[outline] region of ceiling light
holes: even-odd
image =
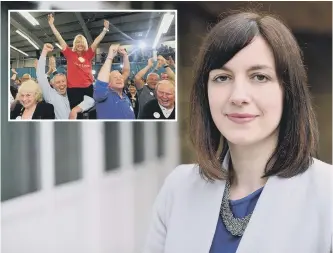
[[[28,12],[18,12],[26,19],[34,26],[39,25],[39,22]]]
[[[11,45],[10,44],[10,48],[11,48],[19,52],[24,55],[29,56],[28,54],[22,51]]]
[[[151,48],[155,49],[161,37],[161,35],[167,33],[172,22],[174,17],[174,15],[169,13],[165,13],[167,14],[164,14],[163,18],[156,36],[154,42],[153,47]]]
[[[16,30],[16,32],[26,39],[37,49],[39,49],[39,47],[26,35],[21,32],[22,31]]]
[[[139,47],[142,49],[144,49],[146,46],[147,45],[143,42],[140,42]]]
[[[56,46],[62,50],[62,47],[57,43],[55,43]]]

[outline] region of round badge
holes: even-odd
[[[21,116],[16,116],[18,117],[15,119],[20,120],[23,118]]]
[[[78,59],[81,63],[85,62],[85,59],[81,57],[78,58]]]
[[[153,96],[154,96],[153,92],[150,92],[150,95]]]
[[[158,112],[154,112],[153,116],[156,118],[160,118],[160,114]]]

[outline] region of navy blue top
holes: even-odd
[[[118,93],[114,90],[108,87],[109,83],[97,80],[95,84],[94,93],[94,98],[96,102],[97,119],[135,119],[135,115],[130,100],[127,95],[123,92],[122,97],[120,97]]]
[[[235,253],[242,237],[234,236],[225,228],[225,226],[219,214],[219,217],[216,229],[211,247],[209,253]],[[234,217],[238,218],[242,218],[244,217],[253,211],[255,207],[263,188],[261,188],[247,196],[241,199],[237,200],[229,200],[229,201]]]

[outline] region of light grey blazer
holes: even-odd
[[[314,164],[303,174],[288,179],[284,179],[274,176],[269,178],[256,205],[255,209],[238,247],[237,253],[329,253],[332,246],[332,166],[315,159]],[[154,206],[152,222],[143,253],[208,253],[210,249],[218,220],[222,197],[226,181],[216,181],[212,183],[207,182],[200,177],[198,167],[194,165],[180,165],[167,178],[159,193]]]

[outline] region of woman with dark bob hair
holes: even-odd
[[[307,79],[300,49],[290,30],[278,18],[253,12],[243,12],[228,16],[213,27],[207,36],[201,48],[195,71],[194,85],[191,95],[191,135],[197,155],[198,165],[180,165],[167,178],[154,204],[153,219],[144,253],[312,253],[329,253],[331,249],[332,227],[331,189],[332,167],[314,158],[316,154],[318,135],[317,125],[307,85]]]

